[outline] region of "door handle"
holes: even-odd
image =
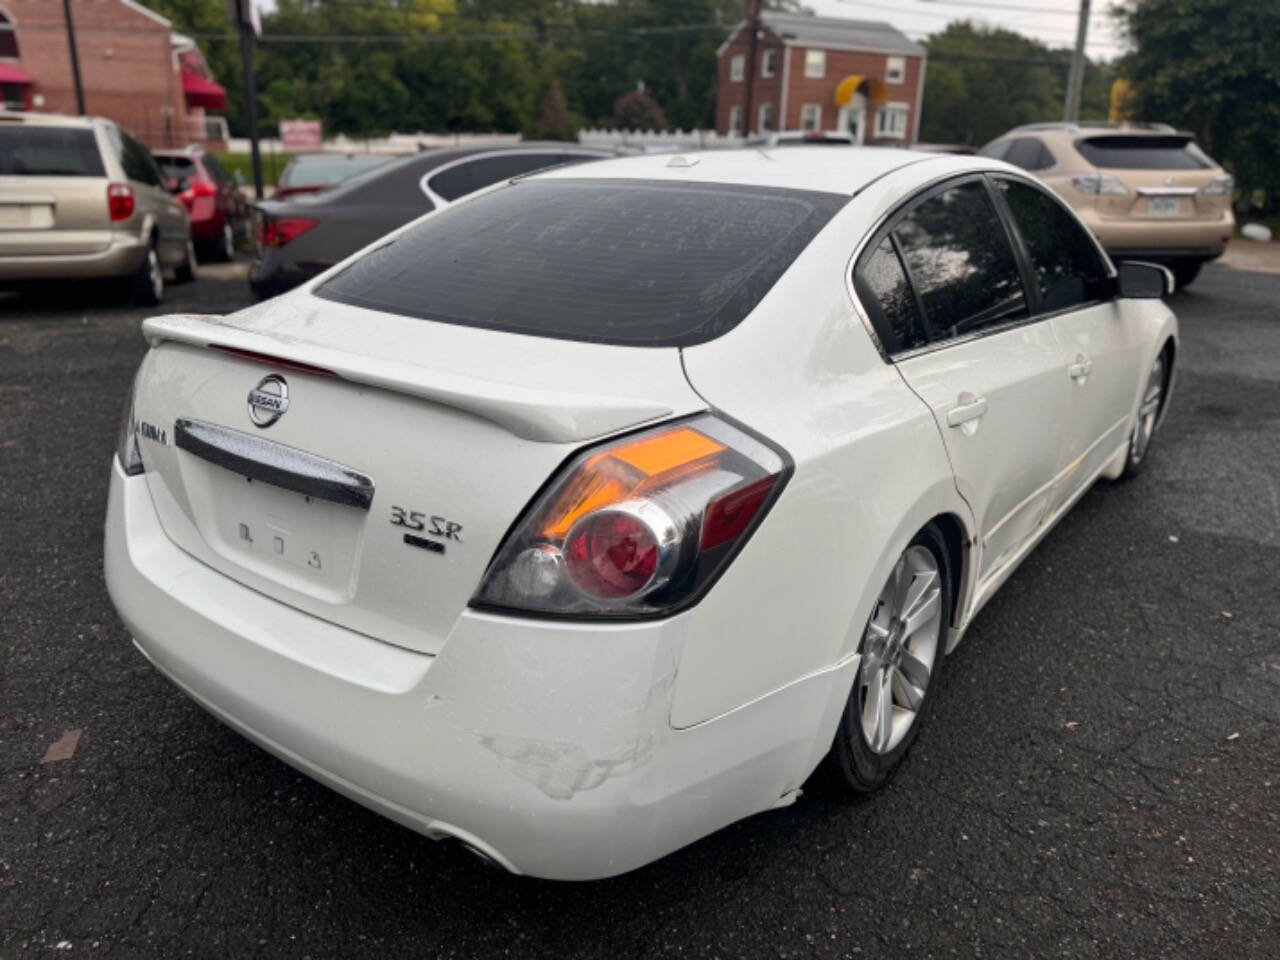
[[[958,398],[957,404],[947,412],[946,418],[948,426],[955,428],[981,417],[986,414],[988,403],[985,397],[977,397],[968,393],[962,393]]]
[[[1086,358],[1081,354],[1077,354],[1076,361],[1068,367],[1069,376],[1073,379],[1081,382],[1090,374],[1093,365],[1093,361]]]

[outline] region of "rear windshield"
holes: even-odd
[[[388,158],[383,156],[371,155],[352,157],[339,155],[331,157],[321,156],[306,156],[297,158],[287,166],[280,179],[280,185],[292,186],[307,185],[320,185],[325,186],[337,183],[359,172],[385,163]]]
[[[106,175],[93,131],[85,129],[23,126],[0,126],[0,176],[69,176],[102,177]]]
[[[347,304],[422,319],[573,340],[644,346],[684,346],[712,340],[741,322],[848,197],[826,193],[727,185],[567,179],[521,181],[446,209],[365,256],[317,288],[316,295]]]
[[[1103,136],[1078,140],[1075,145],[1080,154],[1095,167],[1134,170],[1181,170],[1210,169],[1212,164],[1199,148],[1186,136],[1155,137]]]
[[[166,156],[154,156],[153,158],[166,178],[182,179],[191,177],[194,171],[194,163],[190,158]]]

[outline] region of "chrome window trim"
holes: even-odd
[[[565,154],[600,159],[605,159],[612,154],[587,150],[577,146],[567,144],[563,147],[513,147],[508,149],[487,151],[478,151],[432,168],[423,174],[419,181],[419,188],[436,209],[442,209],[460,201],[471,194],[467,194],[452,201],[444,199],[429,187],[428,181],[439,174],[464,164],[495,157],[550,154]]]
[[[174,446],[210,463],[250,478],[301,494],[339,504],[370,510],[375,487],[372,477],[340,463],[260,436],[197,420],[181,418],[174,423]]]
[[[845,288],[858,318],[884,362],[890,364],[1013,329],[1105,303],[1110,300],[1095,300],[1050,312],[1041,312],[952,338],[936,341],[913,349],[890,354],[876,332],[869,315],[857,294],[853,279],[855,266],[868,245],[888,222],[941,185],[951,181],[961,182],[967,179],[999,177],[1022,181],[1050,197],[1069,213],[1083,232],[1090,238],[1110,279],[1116,279],[1116,268],[1097,238],[1083,223],[1076,212],[1051,189],[1047,188],[1033,177],[1021,172],[997,168],[953,172],[930,179],[917,187],[908,198],[896,204],[875,220],[856,245],[845,266],[844,275]]]

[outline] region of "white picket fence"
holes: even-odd
[[[586,146],[609,148],[626,147],[655,152],[679,149],[711,150],[716,149],[736,149],[743,145],[743,137],[737,133],[721,135],[712,130],[634,131],[611,129],[581,129],[578,134],[579,143]]]

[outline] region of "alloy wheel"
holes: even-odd
[[[908,548],[899,559],[878,600],[864,634],[859,679],[859,702],[863,736],[874,754],[887,754],[899,745],[916,720],[938,658],[943,618],[941,571],[930,549],[917,545]]]
[[[163,294],[164,279],[156,251],[153,247],[148,252],[147,258],[148,278],[154,297],[158,300]]]
[[[1139,409],[1130,444],[1130,458],[1132,463],[1136,464],[1142,461],[1147,452],[1154,434],[1160,409],[1164,383],[1163,366],[1163,356],[1156,359],[1150,372]]]

